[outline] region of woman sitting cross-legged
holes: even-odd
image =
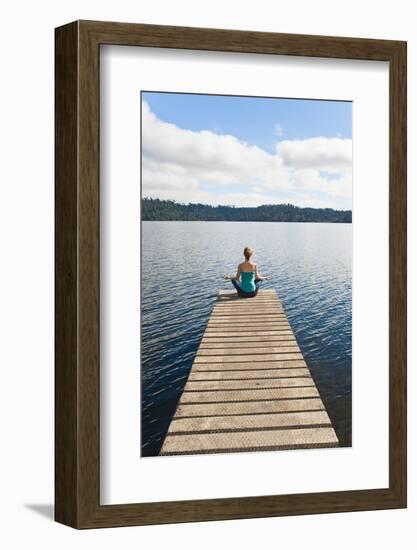
[[[253,249],[248,246],[244,250],[245,261],[238,265],[237,272],[235,277],[231,277],[226,274],[224,278],[231,281],[239,296],[247,298],[256,296],[261,282],[270,279],[270,277],[263,277],[259,275],[257,265],[250,260],[253,254]]]

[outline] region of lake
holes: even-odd
[[[185,384],[219,289],[233,289],[231,283],[223,280],[223,274],[235,275],[237,264],[243,261],[243,248],[250,244],[254,249],[253,261],[257,263],[260,275],[271,275],[271,280],[263,283],[262,288],[274,288],[279,295],[304,357],[307,362],[342,446],[351,446],[351,437],[352,283],[352,224],[323,223],[201,222],[142,222],[141,353],[142,409],[141,432],[141,456],[156,456],[159,451]]]

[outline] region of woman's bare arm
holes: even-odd
[[[224,279],[229,280],[233,279],[234,280],[239,280],[241,271],[241,264],[238,265],[236,276],[232,277],[228,275],[226,275],[225,274]]]
[[[258,271],[257,265],[255,265],[255,280],[261,280],[259,281],[268,280],[271,278],[268,276],[264,276],[266,277],[261,276]]]
[[[234,278],[233,276],[233,279],[238,281],[240,277],[241,269],[241,264],[239,264],[237,268],[237,272],[235,276]]]

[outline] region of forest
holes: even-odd
[[[203,204],[184,204],[171,200],[164,200],[148,198],[142,198],[142,221],[246,221],[269,222],[305,222],[328,223],[352,223],[352,210],[337,210],[329,208],[298,207],[291,204],[271,204],[254,207],[214,206]]]

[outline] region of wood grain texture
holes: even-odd
[[[296,343],[292,343],[289,345],[285,342],[264,342],[262,347],[258,345],[248,346],[240,346],[237,348],[228,346],[224,347],[217,347],[214,349],[207,349],[207,347],[200,347],[197,353],[197,356],[202,357],[224,357],[238,355],[242,355],[246,353],[255,355],[261,355],[279,353],[288,353],[299,352],[299,348]]]
[[[282,378],[286,379],[293,378],[306,377],[310,378],[310,374],[308,368],[294,368],[288,369],[282,368],[284,369],[244,370],[224,370],[220,371],[194,370],[190,375],[187,381],[222,380],[243,380],[256,379],[260,380],[270,378],[280,379]]]
[[[389,401],[389,464],[390,488],[406,506],[407,489],[407,382],[407,227],[407,61],[407,47],[404,41],[392,52],[389,75],[390,93],[389,167],[390,173],[389,198],[389,376],[390,380]]]
[[[276,378],[246,379],[228,380],[200,381],[193,378],[189,378],[183,391],[198,392],[206,390],[232,390],[247,389],[252,390],[256,389],[269,388],[275,389],[277,388],[300,387],[305,387],[314,386],[314,382],[311,377],[305,378],[299,377],[295,378]]]
[[[290,399],[243,402],[212,403],[206,404],[180,403],[177,408],[175,418],[186,417],[195,417],[199,416],[207,418],[213,416],[242,416],[252,414],[278,413],[292,411],[305,411],[324,410],[324,406],[321,398],[310,398],[308,399]]]
[[[214,371],[225,371],[258,370],[256,371],[274,369],[278,375],[282,369],[286,370],[291,369],[308,368],[303,358],[289,360],[285,357],[280,356],[280,360],[266,361],[259,359],[255,361],[231,362],[203,362],[205,363],[195,362],[193,368],[193,372]]]
[[[292,336],[288,336],[281,338],[271,337],[271,340],[264,340],[257,338],[248,340],[242,339],[242,342],[228,341],[225,337],[223,340],[211,342],[210,340],[202,340],[198,351],[211,350],[235,350],[237,353],[239,350],[252,349],[258,352],[258,348],[263,348],[267,347],[268,349],[275,346],[288,346],[293,347],[298,345],[294,337]]]
[[[251,338],[255,339],[261,337],[269,337],[269,336],[278,338],[286,336],[294,337],[291,330],[281,330],[277,331],[259,330],[255,331],[251,330],[244,330],[234,331],[232,328],[230,331],[214,330],[207,329],[204,335],[204,339],[208,341],[215,341],[211,339],[220,339],[218,338],[228,339],[231,341],[242,341],[239,339],[246,338]]]
[[[231,431],[254,430],[262,430],[274,428],[289,428],[302,427],[325,426],[330,427],[331,423],[326,411],[312,411],[308,412],[303,412],[271,414],[256,414],[237,417],[231,416],[221,416],[199,417],[175,419],[170,425],[169,434],[192,433],[201,433],[220,432],[227,433]]]
[[[331,427],[311,427],[306,428],[266,430],[262,428],[250,431],[211,433],[199,433],[175,435],[168,435],[164,443],[164,455],[192,454],[197,453],[210,453],[244,451],[275,450],[304,448],[335,447],[339,444],[334,431]]]
[[[235,326],[253,326],[257,324],[261,324],[263,326],[270,326],[269,323],[276,323],[276,324],[288,326],[288,322],[285,316],[280,315],[276,314],[269,314],[250,318],[246,316],[236,316],[236,317],[228,315],[226,316],[218,316],[218,315],[211,317],[210,322],[210,326],[225,324]]]
[[[77,407],[78,395],[77,348],[78,342],[77,305],[77,270],[78,266],[77,247],[78,238],[77,209],[77,113],[78,102],[77,77],[78,66],[77,53],[77,23],[72,23],[62,32],[56,32],[55,75],[56,84],[55,93],[55,287],[55,520],[68,525],[77,525],[79,504],[77,488],[79,474],[77,458],[80,443],[77,427],[77,417],[80,412]]]
[[[239,402],[264,401],[288,399],[301,399],[314,397],[318,397],[319,395],[315,387],[298,387],[294,388],[274,388],[246,389],[218,391],[184,391],[180,402],[184,404],[195,403],[218,403]]]
[[[298,360],[302,360],[304,356],[299,352],[292,351],[288,353],[285,352],[264,354],[260,355],[247,353],[243,355],[230,355],[218,356],[220,355],[212,356],[196,355],[195,360],[195,364],[208,364],[212,365],[220,363],[225,364],[232,363],[249,362],[253,363],[260,362],[270,362]]]
[[[55,456],[56,520],[76,528],[90,528],[303,514],[399,508],[406,507],[406,42],[301,35],[103,22],[79,21],[56,30],[56,285]],[[253,497],[164,502],[101,506],[99,496],[99,248],[99,50],[101,44],[110,44],[203,50],[388,61],[390,76],[390,241],[389,245],[390,307],[389,345],[390,353],[389,403],[390,417],[389,461],[389,488]],[[236,299],[225,295],[221,305],[231,304]],[[269,298],[262,301],[264,307],[271,302]],[[195,410],[201,405],[186,405]],[[233,377],[233,370],[225,374]],[[225,335],[235,337],[236,332]]]
[[[237,333],[248,333],[255,336],[267,332],[274,332],[284,334],[291,334],[289,325],[280,323],[265,323],[262,325],[238,324],[234,323],[233,325],[221,324],[214,325],[209,323],[205,335],[207,338],[211,335],[217,335],[220,333],[229,333],[233,335]]]
[[[254,311],[266,309],[271,309],[275,311],[277,309],[284,311],[278,299],[270,297],[268,301],[258,302],[254,303],[251,307],[246,301],[240,303],[235,300],[231,303],[223,303],[221,299],[216,303],[213,309],[214,313],[219,311],[230,310],[236,312],[239,310]]]

